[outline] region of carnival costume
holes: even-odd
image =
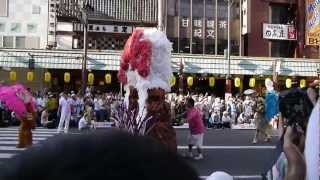
[[[7,86],[1,86],[0,89],[0,101],[4,103],[4,104],[7,108],[15,113],[18,119],[20,119],[19,137],[18,140],[17,148],[23,148],[28,147],[32,145],[32,131],[30,131],[36,127],[36,105],[35,100],[32,96],[23,86],[18,84],[19,85]]]
[[[149,135],[172,151],[176,151],[176,138],[175,131],[171,125],[170,110],[170,106],[165,100],[165,93],[170,91],[170,86],[169,82],[172,75],[171,62],[171,54],[172,46],[164,33],[153,29],[148,30],[136,29],[126,43],[121,59],[120,65],[120,69],[118,73],[118,78],[125,86],[126,94],[125,103],[128,110],[126,119],[130,119],[129,122],[120,122],[120,126],[128,128],[140,134]]]

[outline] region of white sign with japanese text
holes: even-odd
[[[295,40],[297,39],[296,32],[294,25],[276,24],[270,24],[264,23],[263,26],[263,38],[266,39],[283,40]]]

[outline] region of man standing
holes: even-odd
[[[67,133],[68,131],[70,118],[71,116],[71,107],[69,102],[65,93],[61,93],[61,96],[59,100],[59,104],[60,120],[58,127],[57,133],[58,132],[59,134],[62,130],[64,124],[65,122],[64,132]]]
[[[204,126],[202,119],[202,116],[198,109],[194,107],[194,101],[192,98],[188,98],[186,104],[187,113],[186,111],[187,120],[189,125],[190,133],[188,137],[189,151],[189,157],[193,157],[192,150],[193,146],[195,146],[197,147],[198,155],[193,158],[197,160],[203,159],[202,149],[201,151],[201,149],[203,144]]]

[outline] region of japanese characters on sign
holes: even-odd
[[[128,34],[132,33],[133,28],[130,26],[125,26],[109,25],[103,25],[93,24],[89,24],[88,27],[88,31],[91,32],[103,32],[120,33],[124,33]]]
[[[309,45],[320,45],[320,0],[306,0],[306,33],[305,31],[306,37],[306,44]]]
[[[192,36],[196,38],[204,38],[215,39],[215,20],[211,19],[206,19],[204,22],[203,19],[198,19],[194,18],[192,21],[194,22],[191,22],[191,19],[186,17],[181,19],[181,27],[184,28],[190,28],[192,24],[193,28]],[[227,28],[227,21],[225,20],[219,20],[218,23],[218,28],[224,30]]]
[[[283,40],[296,40],[297,36],[296,35],[296,30],[294,26],[294,25],[276,24],[270,24],[264,23],[263,26],[263,38],[266,39]]]

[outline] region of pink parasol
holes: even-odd
[[[34,112],[36,109],[36,105],[35,100],[29,92],[25,89],[23,85],[19,84],[15,84],[17,85],[7,86],[0,86],[0,101],[10,110],[14,112],[18,116],[16,117],[21,117],[25,115],[27,113],[26,104],[31,103],[31,107],[32,107]]]

